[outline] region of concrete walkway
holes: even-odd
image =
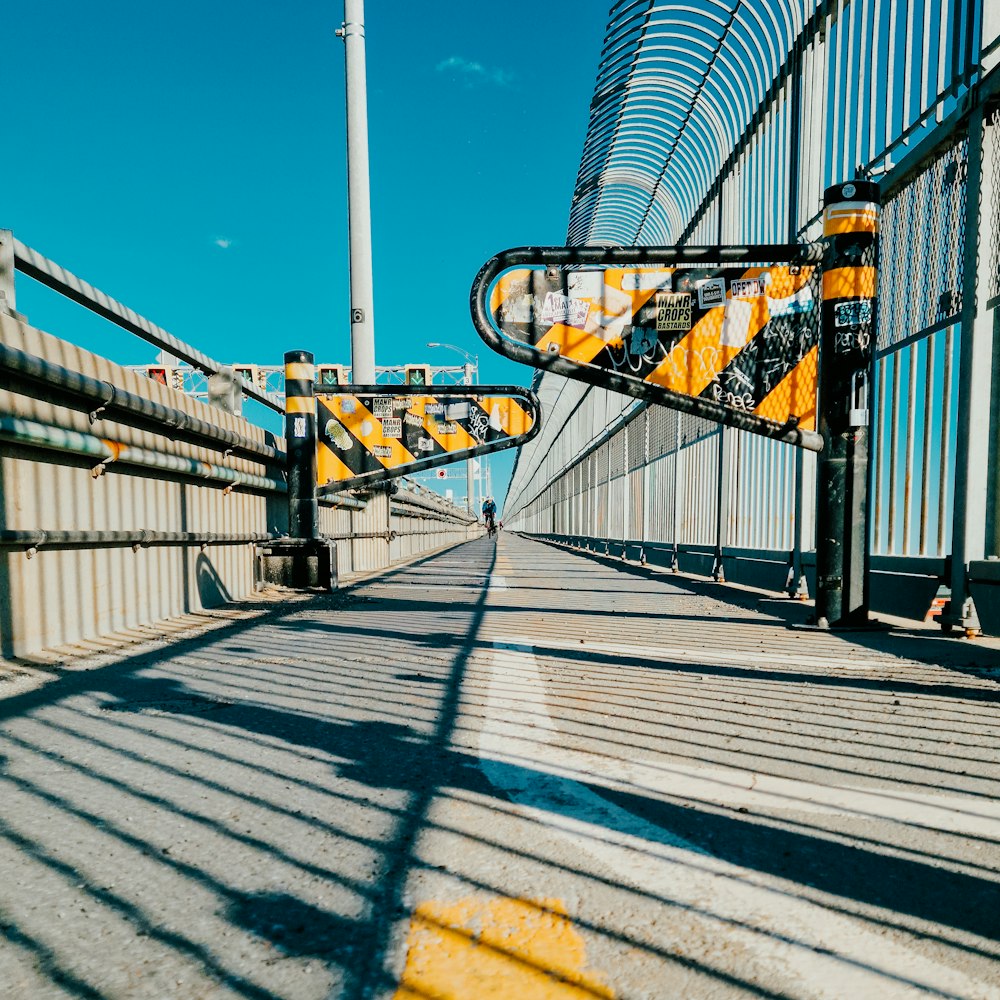
[[[385,998],[389,1000],[534,1000],[542,998],[1000,998],[1000,657],[994,645],[903,634],[831,636],[797,628],[802,606],[720,586],[607,564],[536,542],[507,536],[471,543],[330,597],[265,606],[257,619],[108,662],[80,662],[44,686],[0,685],[0,996],[15,998]]]

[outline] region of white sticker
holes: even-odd
[[[561,324],[580,327],[585,325],[590,308],[590,303],[577,299],[573,299],[566,295],[556,292],[549,292],[544,302],[541,317],[541,323],[546,325]]]
[[[297,438],[306,437],[307,432],[306,427],[306,420],[305,416],[296,416],[293,420],[293,436]]]
[[[341,407],[342,413],[348,415],[355,414],[357,406],[355,398],[347,397],[342,399]]]
[[[425,437],[418,438],[418,450],[426,452],[431,452],[435,450],[435,443],[432,439]]]
[[[768,298],[768,304],[769,314],[772,319],[799,314],[811,311],[814,307],[815,303],[811,288],[806,286],[790,296],[778,299]]]
[[[367,437],[371,435],[374,429],[373,421],[367,420],[363,420],[361,427],[361,437]]]
[[[836,327],[852,327],[870,324],[872,320],[872,301],[868,299],[859,299],[837,304],[834,311]]]
[[[436,428],[437,433],[443,435],[452,435],[458,433],[458,424],[451,422],[440,423]]]
[[[393,399],[392,406],[394,412],[398,412],[410,410],[414,404],[414,397],[397,397]]]
[[[720,277],[701,281],[697,286],[699,307],[703,309],[710,309],[724,304],[726,296],[725,285],[725,279]]]
[[[753,303],[734,298],[726,303],[723,322],[720,337],[720,347],[743,347],[747,342],[750,332],[750,325],[754,307]]]
[[[735,299],[757,298],[761,296],[765,295],[768,282],[769,275],[755,278],[733,280],[730,284],[731,297]]]
[[[392,401],[391,397],[374,397],[372,401],[371,411],[374,417],[381,419],[392,416]]]
[[[327,438],[331,440],[338,449],[346,451],[353,447],[354,440],[348,432],[339,421],[331,418],[327,422],[325,426],[325,431]]]
[[[656,312],[656,328],[657,332],[674,331],[686,331],[690,329],[692,324],[692,296],[688,293],[676,293],[662,292],[657,294],[655,298]]]
[[[622,277],[622,282],[621,286],[624,291],[639,291],[660,290],[669,292],[672,288],[672,272],[661,270],[651,271],[625,272]]]
[[[408,412],[404,414],[403,419],[406,425],[423,428],[423,420],[419,415]]]
[[[468,419],[470,412],[470,403],[466,400],[461,402],[450,404],[446,406],[445,415],[447,420],[451,420],[458,421]]]
[[[391,446],[381,445],[377,445],[372,448],[372,452],[375,457],[383,459],[391,459],[393,455],[393,450]]]
[[[445,409],[443,404],[437,403],[434,403],[425,405],[425,413],[429,415],[439,415],[443,414]]]
[[[399,440],[402,436],[402,418],[386,418],[382,420],[382,436],[386,439],[394,439]]]
[[[500,307],[500,322],[526,324],[532,323],[534,307],[534,297],[531,293],[526,279],[516,279],[509,282],[506,287],[504,300]]]

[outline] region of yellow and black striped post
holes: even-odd
[[[314,539],[318,537],[318,510],[316,474],[317,457],[316,406],[314,394],[314,356],[306,351],[292,351],[285,354],[285,427],[287,470],[289,536],[294,539]]]
[[[824,239],[822,325],[819,364],[819,429],[825,441],[818,462],[817,565],[816,623],[822,627],[847,627],[867,625],[869,601],[868,482],[869,450],[869,399],[876,319],[878,239],[880,196],[878,184],[856,180],[827,189],[824,198]]]

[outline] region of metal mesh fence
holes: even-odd
[[[962,262],[964,254],[968,159],[968,139],[962,137],[886,202],[883,209],[881,236],[882,254],[879,277],[879,311],[877,349],[883,352],[906,340],[955,321],[962,311]]]
[[[994,172],[992,198],[993,210],[991,214],[989,229],[989,273],[988,298],[992,306],[1000,294],[1000,171]],[[993,164],[1000,164],[1000,106],[988,115],[985,126],[984,146],[991,151]]]

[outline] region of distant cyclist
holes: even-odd
[[[497,509],[495,501],[491,496],[484,499],[482,506],[482,512],[489,536],[492,536],[496,531],[496,517]]]

